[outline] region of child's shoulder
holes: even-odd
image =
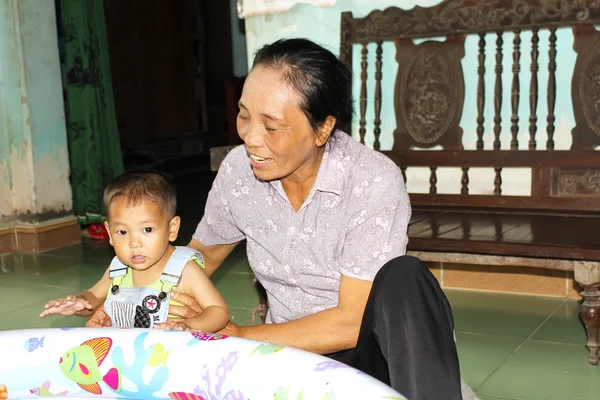
[[[179,290],[185,293],[191,293],[191,288],[197,285],[202,282],[208,278],[202,266],[194,259],[190,259],[186,264],[184,269],[181,275],[181,278],[179,286]]]

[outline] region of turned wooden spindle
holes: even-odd
[[[380,149],[380,141],[379,141],[381,130],[380,126],[381,122],[380,115],[381,117],[382,95],[381,81],[382,79],[382,41],[377,42],[376,57],[376,70],[375,77],[376,83],[375,87],[374,104],[375,119],[374,120],[374,144],[373,146],[374,150],[379,151]]]
[[[430,167],[431,172],[430,179],[430,194],[436,194],[437,192],[437,177],[436,173],[437,167]]]
[[[547,133],[548,137],[546,145],[546,150],[554,150],[555,145],[554,140],[555,124],[554,126],[555,118],[554,111],[555,113],[556,93],[556,82],[555,73],[557,68],[556,57],[557,53],[556,48],[556,42],[557,38],[556,33],[556,28],[551,28],[549,40],[549,61],[548,68],[549,72],[547,94],[547,105],[548,110],[547,123]]]
[[[368,53],[367,44],[363,43],[362,47],[361,76],[361,86],[359,100],[360,113],[359,128],[360,143],[364,145],[365,144],[366,124],[366,117],[367,95],[367,55]]]
[[[485,46],[485,33],[481,33],[479,41],[478,66],[477,104],[477,126],[476,130],[477,134],[477,142],[476,146],[477,150],[483,150],[484,144],[483,139],[485,118],[484,117],[485,95]]]
[[[502,169],[502,168],[497,167],[493,169],[495,170],[494,188],[494,195],[501,195],[502,191],[501,187],[502,183],[501,173]]]
[[[529,133],[530,133],[529,150],[536,150],[536,142],[535,137],[537,130],[537,113],[536,115],[538,99],[538,86],[537,73],[539,68],[538,65],[538,55],[539,57],[538,46],[539,38],[537,29],[534,29],[532,39],[531,64],[530,102],[530,115],[529,122],[530,120]]]
[[[513,54],[513,68],[512,66],[513,77],[511,95],[512,116],[511,119],[511,132],[512,138],[510,146],[511,150],[518,150],[518,142],[519,120],[518,112],[520,96],[520,84],[519,80],[520,66],[520,59],[521,55],[520,50],[520,32],[518,29],[514,34],[513,47],[514,45]]]
[[[466,195],[469,193],[469,187],[468,189],[469,181],[469,177],[468,175],[469,167],[462,167],[461,189],[461,194]]]

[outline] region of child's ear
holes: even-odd
[[[169,224],[169,241],[172,242],[176,240],[178,235],[178,233],[180,226],[181,220],[179,216],[174,216],[171,220]]]
[[[105,220],[104,225],[109,237],[109,241],[112,247],[113,245],[114,247],[111,232],[108,221],[106,221]]]

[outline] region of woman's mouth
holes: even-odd
[[[250,160],[252,167],[257,168],[262,168],[264,167],[272,161],[272,159],[268,158],[261,157],[250,154]]]

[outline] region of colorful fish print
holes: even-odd
[[[2,384],[0,384],[0,399],[8,399],[8,391],[6,385]]]
[[[169,397],[174,400],[208,400],[203,397],[193,394],[182,392],[171,392],[170,394],[169,392]]]
[[[334,393],[335,392],[331,391],[327,393],[326,393],[322,400],[334,400]]]
[[[278,387],[275,392],[273,400],[288,400],[289,387]]]
[[[37,387],[30,389],[30,393],[38,397],[62,397],[67,395],[68,393],[67,391],[59,392],[61,393],[54,394],[50,392],[50,385],[51,385],[50,381],[45,381],[42,385],[41,387]]]
[[[339,369],[344,368],[349,368],[351,367],[347,365],[337,361],[329,360],[328,361],[324,361],[319,363],[314,369],[314,371],[323,371]]]
[[[162,344],[158,343],[153,346],[152,352],[148,361],[148,365],[153,366],[158,366],[162,365],[164,368],[166,365],[167,359],[171,351],[171,349],[165,352],[165,348]]]
[[[283,346],[265,343],[262,343],[254,349],[250,355],[251,356],[255,355],[253,354],[268,355],[273,354],[283,349],[285,347]]]
[[[79,346],[71,349],[62,356],[59,361],[61,371],[71,380],[76,383],[84,390],[93,394],[102,394],[102,390],[99,384],[100,381],[105,382],[114,392],[120,392],[121,388],[121,376],[119,368],[113,367],[103,376],[100,371],[99,367],[105,359],[112,346],[112,339],[105,337],[90,339]]]
[[[226,335],[215,334],[211,333],[199,332],[191,332],[191,335],[194,337],[188,342],[187,346],[191,346],[196,344],[200,341],[209,341],[220,340],[228,338],[228,336]]]
[[[31,338],[26,341],[24,346],[27,351],[31,353],[39,347],[43,347],[45,336],[41,336],[43,337],[41,339],[35,338]]]

